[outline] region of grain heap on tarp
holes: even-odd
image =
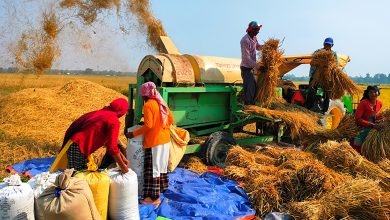
[[[296,219],[307,219],[311,220],[332,219],[375,219],[380,220],[385,219],[389,219],[390,207],[390,193],[384,193],[375,181],[363,179],[352,179],[338,185],[331,192],[326,193],[321,199],[302,202],[295,202],[288,204],[288,212]]]
[[[62,86],[50,88],[35,88],[25,89],[0,98],[0,128],[8,138],[27,138],[38,143],[48,143],[55,146],[60,147],[66,130],[72,122],[82,115],[88,112],[98,110],[110,104],[110,102],[117,98],[126,98],[125,96],[115,91],[89,81],[83,80],[74,80],[66,83]],[[123,131],[124,121],[124,116],[120,120]],[[125,137],[121,134],[121,140],[126,141]]]
[[[314,134],[318,132],[323,129],[318,122],[320,118],[312,113],[306,113],[302,111],[295,111],[277,110],[273,110],[268,108],[264,108],[256,106],[245,106],[244,112],[248,114],[253,114],[262,116],[274,119],[280,119],[284,121],[287,125],[290,130],[292,138],[298,138],[305,134]]]
[[[327,142],[329,140],[337,141],[348,140],[353,139],[359,133],[360,129],[357,125],[355,119],[353,115],[345,115],[340,122],[339,126],[335,129],[324,129],[314,134],[307,135],[301,139],[303,145],[309,148],[310,147],[314,147],[319,144]]]
[[[318,159],[322,161],[326,166],[337,171],[349,174],[355,177],[361,176],[375,180],[379,180],[379,184],[385,191],[390,191],[390,174],[381,169],[379,166],[369,161],[362,156],[355,150],[354,150],[346,140],[340,143],[333,141],[328,141],[327,143],[321,144],[316,147],[310,148],[309,150],[317,155]]]
[[[331,99],[340,99],[346,93],[352,95],[356,95],[361,93],[361,89],[348,77],[338,65],[332,51],[322,50],[314,53],[310,64],[317,67],[313,77],[312,85],[322,88],[327,97]]]
[[[383,117],[383,121],[379,123],[381,128],[382,129],[376,130],[378,129],[372,129],[368,134],[361,148],[361,152],[363,156],[364,156],[369,160],[376,163],[384,159],[390,159],[390,110],[387,110],[379,114]]]
[[[272,102],[278,82],[280,76],[278,67],[282,64],[281,58],[283,54],[283,51],[279,49],[279,45],[280,41],[277,39],[268,39],[264,44],[262,48],[261,55],[261,60],[256,62],[257,63],[254,69],[254,75],[258,76],[257,85],[258,91],[255,100],[263,106],[266,107]]]
[[[297,201],[303,201],[309,199],[318,199],[323,194],[329,192],[336,186],[350,177],[345,175],[339,174],[328,168],[315,158],[313,154],[293,149],[283,149],[272,147],[268,147],[255,151],[249,151],[237,146],[229,150],[226,161],[226,166],[224,170],[224,175],[228,178],[238,181],[247,192],[255,209],[257,210],[257,214],[261,216],[273,211],[280,211],[283,204],[288,202]]]

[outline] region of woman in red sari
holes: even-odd
[[[368,86],[364,92],[363,97],[360,102],[356,111],[355,115],[355,119],[358,126],[362,128],[361,132],[355,137],[353,145],[356,150],[360,153],[361,147],[371,128],[380,129],[378,122],[379,116],[378,118],[378,113],[382,107],[382,102],[377,98],[380,94],[379,88],[376,86]]]

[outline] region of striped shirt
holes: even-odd
[[[252,39],[247,33],[241,40],[240,42],[241,48],[241,58],[242,58],[240,66],[246,67],[247,68],[251,68],[255,67],[256,63],[256,49],[257,51],[261,50],[262,47],[263,46],[258,43],[256,36],[255,35]]]

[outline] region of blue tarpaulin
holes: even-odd
[[[235,219],[239,218],[244,219],[250,219],[254,217],[255,211],[250,207],[250,203],[248,197],[242,188],[239,187],[235,181],[225,179],[218,174],[207,172],[201,175],[189,170],[178,168],[175,171],[169,174],[169,189],[161,195],[161,203],[157,208],[153,205],[140,205],[140,215],[141,219],[155,219],[159,216],[176,220],[185,219],[208,219],[212,220]],[[25,161],[12,166],[13,170],[20,173],[25,173],[28,171],[33,176],[42,172],[48,171],[55,158],[42,158]]]

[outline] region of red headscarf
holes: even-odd
[[[165,128],[167,122],[168,116],[169,113],[167,104],[165,102],[158,91],[157,92],[156,85],[152,82],[147,82],[143,84],[142,83],[140,90],[140,95],[144,97],[148,97],[149,98],[154,99],[158,102],[160,109],[160,115],[161,121]]]
[[[116,115],[119,117],[120,117],[124,115],[128,110],[129,105],[127,100],[123,98],[118,98],[111,102],[109,106],[105,107],[105,108],[110,110],[118,114]]]

